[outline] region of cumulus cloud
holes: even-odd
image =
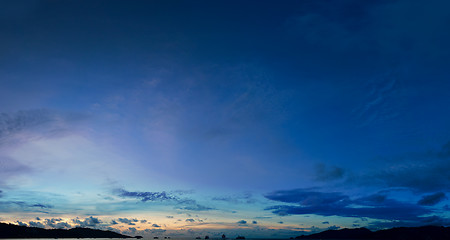
[[[192,219],[187,219],[184,221],[189,222],[195,222],[195,220],[191,218]]]
[[[160,225],[156,224],[152,224],[152,227],[158,228],[162,227]]]
[[[16,223],[20,226],[28,226],[28,224],[20,221],[16,221]]]
[[[129,227],[128,230],[129,233],[134,234],[136,233],[137,229],[133,227]]]
[[[247,221],[243,220],[241,220],[237,222],[237,224],[242,225],[248,224],[247,223]]]
[[[30,227],[45,228],[45,225],[40,222],[32,221],[31,221],[28,223]]]
[[[95,217],[90,216],[90,217],[83,219],[85,220],[81,220],[78,218],[72,219],[72,222],[78,226],[81,227],[95,227],[100,224],[101,224],[101,220]]]
[[[66,222],[60,222],[58,223],[57,223],[51,227],[53,227],[59,229],[69,229],[73,227],[68,223]]]
[[[330,226],[326,229],[329,230],[336,230],[340,229],[340,227],[335,225],[331,226]]]
[[[252,224],[257,224],[257,221],[252,221]]]
[[[122,218],[118,218],[117,221],[121,222],[119,223],[124,223],[130,225],[135,225],[135,222],[137,222],[140,220],[134,219]]]
[[[424,196],[423,197],[422,199],[418,201],[418,204],[426,206],[432,206],[437,204],[445,199],[446,199],[446,197],[445,193],[441,192],[438,192],[433,194]]]

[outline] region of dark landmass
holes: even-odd
[[[12,224],[0,223],[0,238],[132,238],[132,237],[124,235],[110,231],[106,231],[87,228],[75,228],[66,230],[62,229],[46,229],[33,227],[19,226]]]
[[[381,230],[373,232],[368,229],[364,228],[350,229],[332,230],[328,230],[320,233],[308,235],[304,235],[296,237],[296,239],[359,239],[394,240],[450,240],[450,227],[430,226],[425,226],[423,227],[404,227]]]

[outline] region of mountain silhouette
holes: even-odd
[[[132,237],[109,231],[100,230],[87,228],[74,228],[66,230],[64,229],[46,229],[34,227],[19,226],[12,224],[0,223],[0,238],[132,238]]]
[[[296,237],[296,239],[363,239],[404,240],[450,240],[450,227],[432,226],[424,226],[422,227],[404,227],[381,230],[373,232],[368,229],[364,228],[351,229],[331,230],[324,231],[319,233],[308,235],[304,235]]]

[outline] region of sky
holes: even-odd
[[[387,0],[210,1],[109,1],[4,0],[0,5],[0,222],[48,228],[88,227],[115,231],[131,235],[184,237],[211,236],[270,238],[292,237],[332,229],[366,227],[373,230],[401,226],[450,225],[450,41],[450,1]]]

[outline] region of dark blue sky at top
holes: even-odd
[[[428,132],[435,123],[445,124],[448,117],[444,109],[448,104],[446,90],[448,73],[444,69],[448,54],[446,43],[449,36],[445,30],[446,16],[440,16],[435,2],[423,7],[418,3],[397,3],[390,1],[344,1],[336,5],[326,1],[289,1],[278,3],[262,1],[257,3],[199,2],[140,2],[124,4],[120,1],[95,1],[87,5],[71,1],[61,2],[45,1],[25,4],[11,3],[13,10],[7,13],[2,25],[2,64],[4,74],[18,74],[20,79],[8,84],[17,89],[26,88],[50,91],[61,88],[65,90],[62,97],[75,98],[80,101],[54,103],[56,107],[76,109],[92,101],[95,96],[116,89],[132,87],[136,80],[145,77],[149,68],[167,68],[176,77],[194,75],[196,71],[204,71],[215,78],[206,80],[209,88],[216,88],[226,98],[230,90],[219,86],[224,82],[243,81],[224,68],[233,64],[249,62],[258,64],[264,73],[270,76],[272,88],[279,90],[297,89],[309,89],[307,95],[290,96],[284,106],[291,119],[307,117],[306,123],[291,121],[288,127],[294,138],[313,128],[318,138],[326,134],[325,139],[309,139],[318,143],[329,137],[345,136],[347,142],[369,134],[367,141],[373,143],[413,132]],[[353,127],[378,120],[385,125],[376,124],[369,129]],[[370,104],[382,106],[384,110],[371,114]],[[367,94],[377,88],[380,92],[375,93],[386,99],[380,100]],[[392,92],[383,92],[383,87],[388,87],[394,80]],[[306,100],[311,109],[301,109]]]
[[[448,216],[450,117],[450,70],[449,2],[445,1],[355,1],[306,1],[4,1],[0,11],[0,113],[0,156],[6,167],[0,173],[6,176],[0,187],[15,189],[22,186],[7,181],[39,169],[22,158],[42,154],[48,145],[38,145],[39,141],[61,139],[61,148],[79,145],[101,149],[74,156],[101,164],[105,161],[120,179],[105,175],[105,179],[120,182],[115,188],[128,193],[131,198],[144,195],[159,196],[155,191],[185,188],[233,191],[254,190],[266,199],[280,203],[261,205],[260,211],[278,216],[316,214],[321,216],[366,217],[385,220],[400,215],[397,220],[419,222],[436,214],[443,222]],[[145,179],[134,185],[124,180],[134,172],[163,177],[161,184]],[[370,211],[375,205],[385,211],[385,218]],[[115,159],[97,152],[114,148]],[[49,160],[36,160],[43,166],[60,166]],[[180,204],[187,203],[176,196],[165,199]],[[39,180],[50,178],[51,172],[39,176]],[[84,189],[86,182],[70,183]],[[59,152],[44,156],[65,156]],[[367,199],[381,195],[381,201]],[[316,203],[305,202],[310,195]],[[213,173],[205,182],[204,173]],[[352,208],[356,204],[367,208]]]

